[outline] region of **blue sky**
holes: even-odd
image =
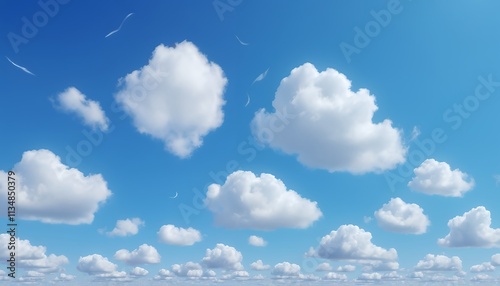
[[[16,171],[17,264],[15,281],[3,261],[0,279],[8,282],[59,283],[63,285],[119,284],[129,280],[130,285],[237,284],[268,285],[291,283],[314,285],[377,282],[384,284],[467,283],[479,280],[488,285],[499,279],[500,248],[500,170],[497,165],[500,140],[497,129],[500,86],[500,39],[497,35],[499,2],[487,1],[422,2],[418,1],[273,1],[218,0],[201,3],[193,1],[93,1],[43,0],[20,6],[15,0],[1,2],[2,93],[5,100],[0,106],[0,125],[3,136],[0,145],[0,190],[7,194],[7,171]],[[0,235],[2,261],[8,259],[7,234]],[[7,224],[6,194],[2,196],[2,223]]]

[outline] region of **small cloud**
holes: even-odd
[[[161,242],[172,245],[189,246],[194,244],[202,240],[201,233],[197,230],[191,227],[186,229],[175,226],[171,224],[163,225],[157,233]]]
[[[153,264],[160,263],[161,258],[159,254],[156,249],[152,246],[145,244],[136,249],[131,252],[125,249],[118,250],[113,257],[117,260],[122,261],[130,265],[149,264]]]
[[[262,247],[267,245],[267,243],[262,237],[258,237],[258,236],[253,235],[249,237],[248,242],[249,244],[253,246]]]
[[[69,113],[73,113],[82,119],[84,124],[94,129],[98,128],[102,131],[107,131],[109,121],[100,105],[97,101],[91,100],[89,99],[75,87],[69,87],[63,92],[58,95],[55,101],[56,104],[56,108],[60,109],[65,112]]]
[[[251,268],[254,270],[259,271],[266,270],[270,269],[270,265],[266,265],[261,261],[263,260],[257,260],[251,264]]]
[[[130,236],[135,235],[137,234],[139,230],[139,226],[143,226],[145,222],[138,218],[131,218],[133,219],[117,220],[115,228],[110,232],[106,232],[110,236]]]

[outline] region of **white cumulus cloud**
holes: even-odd
[[[348,279],[346,274],[341,274],[334,272],[329,272],[322,278],[325,280],[335,280],[346,281]]]
[[[253,246],[262,247],[267,245],[267,243],[262,237],[258,237],[258,236],[253,235],[249,237],[248,242],[249,244]]]
[[[175,264],[171,266],[172,271],[176,276],[183,277],[195,278],[206,277],[211,277],[215,276],[213,271],[209,270],[204,270],[202,266],[198,263],[190,262],[188,262],[184,264]],[[168,275],[164,275],[162,276],[166,276]]]
[[[190,227],[186,229],[174,226],[174,225],[169,224],[167,225],[163,225],[157,233],[161,242],[168,244],[175,245],[180,245],[187,246],[192,245],[202,240],[201,233],[197,230]]]
[[[156,249],[152,246],[145,244],[141,244],[139,248],[132,251],[131,252],[125,249],[121,249],[116,252],[114,256],[115,259],[122,261],[130,265],[149,264],[155,264],[160,262],[161,257]]]
[[[364,230],[354,225],[342,225],[336,230],[331,231],[331,233],[323,237],[320,242],[317,252],[318,255],[323,258],[335,260],[372,260],[393,261],[397,259],[397,251],[393,248],[387,250],[381,247],[374,245],[371,241],[372,237],[371,233]]]
[[[462,197],[467,192],[471,190],[474,186],[474,180],[465,173],[461,172],[459,169],[451,170],[450,165],[445,162],[439,162],[433,159],[427,159],[418,167],[414,169],[415,176],[408,184],[409,187],[419,192],[431,195],[438,195],[450,197]]]
[[[94,254],[83,257],[80,257],[78,261],[77,268],[80,271],[92,275],[115,272],[117,268],[117,265],[111,262],[105,257],[98,254]]]
[[[145,276],[150,272],[145,269],[140,267],[135,267],[130,271],[130,275],[138,277],[143,276]]]
[[[257,260],[251,264],[251,269],[259,271],[266,270],[270,269],[270,265],[264,264],[262,260]]]
[[[221,68],[215,63],[208,61],[207,57],[199,51],[195,45],[188,41],[184,41],[172,47],[161,45],[157,46],[148,64],[138,70],[133,71],[120,81],[122,86],[115,99],[132,118],[135,126],[140,133],[147,134],[163,141],[167,150],[182,158],[190,156],[193,151],[202,145],[204,136],[221,125],[223,121],[224,115],[222,108],[225,103],[223,95],[227,81]]]
[[[227,270],[243,270],[243,266],[241,263],[243,257],[242,254],[233,247],[218,243],[214,249],[207,249],[205,257],[203,259],[203,263],[209,268],[219,268]]]
[[[314,270],[319,271],[323,271],[327,272],[332,270],[333,269],[331,265],[329,263],[325,262],[324,262],[320,264],[316,267],[316,269]]]
[[[448,221],[448,226],[450,230],[449,234],[438,240],[438,244],[442,246],[453,247],[482,247],[486,248],[495,247],[500,247],[500,229],[491,228],[491,214],[484,206],[480,206],[469,210],[471,211],[465,212],[462,216],[458,216]]]
[[[378,172],[394,168],[397,164],[405,162],[406,148],[402,144],[401,131],[393,127],[391,121],[387,119],[377,123],[373,121],[374,113],[378,108],[375,102],[375,96],[370,94],[369,90],[363,88],[356,91],[351,91],[351,81],[344,75],[333,69],[329,68],[322,72],[318,72],[314,65],[306,63],[290,71],[290,75],[282,80],[276,92],[273,104],[275,111],[270,113],[262,109],[257,112],[251,124],[253,133],[256,138],[272,147],[283,151],[288,154],[297,155],[300,162],[307,166],[324,169],[331,172],[338,171],[346,171],[354,173]]]
[[[249,171],[236,171],[228,176],[224,185],[213,184],[208,187],[207,197],[205,202],[209,210],[214,214],[217,225],[233,228],[242,228],[266,230],[271,230],[279,228],[306,228],[322,216],[322,211],[317,207],[317,203],[301,197],[298,193],[292,190],[288,190],[283,182],[270,174],[263,173],[258,177],[253,173]]]
[[[301,276],[300,275],[300,269],[301,269],[299,265],[287,262],[283,262],[275,265],[272,271],[271,274],[280,278],[297,277]]]
[[[495,266],[493,265],[489,262],[484,262],[484,263],[476,265],[471,266],[470,271],[473,272],[490,272],[495,270]]]
[[[107,233],[108,235],[113,236],[128,236],[135,235],[137,234],[139,230],[139,226],[143,226],[145,222],[138,218],[136,218],[128,219],[128,218],[124,220],[118,220],[115,227],[112,231]]]
[[[16,201],[18,208],[17,216],[30,220],[36,220],[47,223],[82,224],[91,224],[100,205],[104,203],[111,194],[106,182],[100,174],[86,176],[77,169],[69,167],[61,163],[60,158],[49,150],[41,149],[24,152],[21,161],[15,164],[13,170],[16,174],[17,186]],[[0,189],[1,193],[7,193],[7,174],[0,170]],[[1,205],[6,205],[6,196],[0,196]]]
[[[437,271],[460,271],[462,268],[462,262],[460,258],[456,256],[448,257],[443,255],[439,255],[427,254],[423,259],[418,262],[415,268],[416,270]]]
[[[426,232],[427,228],[430,224],[428,217],[424,214],[423,210],[419,205],[407,203],[400,198],[392,198],[389,202],[383,205],[383,207],[374,213],[376,219],[378,224],[382,229],[393,232],[412,234],[422,234]]]
[[[69,261],[67,257],[63,255],[46,254],[46,246],[37,246],[31,245],[30,241],[16,237],[15,247],[15,252],[16,266],[20,268],[26,268],[38,273],[53,273],[62,269],[64,265],[68,263]],[[13,250],[8,250],[8,245],[12,246],[10,238],[11,238],[10,234],[2,233],[0,236],[0,259],[5,262],[6,260],[10,259],[10,255]]]
[[[98,128],[102,131],[108,130],[109,119],[106,117],[105,113],[98,102],[89,99],[75,87],[69,87],[63,92],[59,94],[56,99],[56,108],[60,109],[68,113],[73,113],[82,119],[84,124],[94,129]]]

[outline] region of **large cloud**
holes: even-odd
[[[130,236],[135,235],[137,234],[139,230],[139,226],[143,226],[145,222],[138,218],[131,218],[133,219],[118,220],[115,227],[112,231],[107,233],[110,236]]]
[[[374,245],[371,241],[372,237],[371,233],[364,230],[354,225],[342,225],[335,232],[335,230],[321,239],[317,254],[323,258],[335,260],[370,260],[393,261],[397,259],[397,251],[393,248],[387,250],[381,247]]]
[[[62,269],[63,265],[67,264],[69,261],[66,256],[62,255],[58,256],[53,254],[46,255],[46,247],[42,246],[32,246],[29,240],[21,239],[17,237],[15,250],[17,267],[23,268],[27,268],[40,273],[51,273],[56,272]],[[10,241],[10,234],[2,233],[4,234],[0,234],[0,259],[4,262],[8,259],[10,259],[10,254],[11,250],[7,249]]]
[[[127,75],[124,79],[119,80],[123,86],[116,96],[116,100],[133,119],[133,123],[140,133],[148,134],[163,141],[167,149],[174,154],[182,158],[187,157],[197,148],[201,146],[203,137],[222,124],[224,115],[222,109],[224,103],[223,94],[227,81],[220,67],[206,58],[192,42],[184,41],[172,47],[160,45],[155,49],[148,65]]]
[[[108,128],[108,124],[109,120],[106,116],[99,103],[95,101],[89,99],[75,87],[69,87],[63,92],[58,95],[56,99],[57,108],[61,109],[66,112],[70,113],[74,113],[82,119],[84,124],[89,126],[93,128],[98,128],[103,131],[106,131]]]
[[[236,171],[228,176],[224,185],[213,184],[209,186],[205,202],[209,210],[214,213],[217,225],[233,228],[244,228],[266,230],[270,230],[280,228],[306,228],[323,215],[322,214],[316,203],[302,197],[296,192],[292,190],[288,190],[282,181],[269,174],[263,173],[258,177],[250,171]]]
[[[214,249],[207,249],[205,257],[203,259],[203,263],[209,268],[219,268],[227,270],[243,270],[243,266],[241,263],[243,257],[242,254],[233,247],[218,243]]]
[[[443,255],[439,255],[427,254],[423,259],[418,262],[415,268],[416,270],[437,271],[460,271],[462,268],[462,262],[460,258],[456,256],[451,257],[451,258]]]
[[[482,247],[486,248],[495,247],[500,247],[500,229],[495,229],[491,228],[491,214],[484,206],[480,206],[470,210],[470,211],[464,213],[463,216],[458,216],[448,221],[448,226],[450,230],[449,234],[438,240],[438,244],[442,246],[453,247]]]
[[[155,264],[160,262],[161,257],[157,251],[154,247],[146,244],[141,244],[139,248],[132,251],[131,252],[125,249],[118,250],[113,257],[116,259],[122,261],[130,265],[149,264]]]
[[[401,198],[393,198],[386,204],[384,204],[382,208],[375,212],[375,217],[379,226],[385,230],[393,232],[415,234],[421,234],[425,233],[430,222],[427,216],[423,213],[423,209],[416,204],[411,204],[405,203]]]
[[[19,217],[30,220],[38,220],[46,223],[89,224],[93,221],[94,215],[100,204],[104,203],[111,194],[106,182],[100,174],[86,176],[77,169],[69,167],[61,163],[60,158],[50,151],[42,149],[24,152],[21,161],[16,164],[13,169],[17,182],[17,204]],[[0,189],[1,193],[7,193],[7,174],[0,170]],[[0,204],[5,205],[6,196],[0,196]]]
[[[301,273],[300,274],[300,269],[301,269],[299,265],[287,262],[283,262],[275,265],[272,271],[272,275],[274,275],[280,278],[297,277],[299,277]]]
[[[319,73],[313,64],[307,63],[292,70],[290,75],[282,80],[276,92],[273,104],[275,112],[269,113],[262,109],[257,112],[252,122],[252,132],[259,140],[263,141],[273,148],[279,149],[289,154],[296,154],[300,162],[310,167],[326,169],[331,172],[338,171],[346,171],[355,173],[378,172],[393,168],[398,164],[405,161],[406,149],[403,145],[400,130],[393,128],[390,119],[377,123],[372,122],[374,113],[378,108],[375,103],[375,96],[371,95],[367,89],[361,89],[356,92],[351,90],[351,82],[342,74],[331,68]]]
[[[158,234],[160,241],[167,244],[176,245],[180,245],[187,246],[195,244],[197,242],[201,241],[201,233],[197,230],[190,227],[186,229],[174,226],[174,225],[169,224],[167,225],[163,225],[158,232]]]
[[[433,159],[427,159],[418,167],[414,169],[415,176],[408,184],[409,187],[419,192],[431,195],[438,195],[452,197],[462,197],[467,192],[471,190],[474,186],[474,180],[469,178],[467,174],[462,172],[458,169],[452,170],[450,166],[445,162],[439,162]]]

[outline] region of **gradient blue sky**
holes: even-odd
[[[17,278],[44,285],[56,279],[73,279],[61,285],[84,285],[123,279],[139,285],[181,285],[185,283],[211,284],[223,281],[226,285],[297,283],[308,285],[337,282],[324,278],[330,271],[344,276],[339,283],[355,283],[372,279],[384,283],[425,283],[432,280],[466,281],[479,280],[497,281],[500,276],[491,257],[500,252],[500,201],[499,134],[500,39],[498,35],[500,2],[492,1],[461,1],[447,2],[417,1],[228,1],[69,1],[43,1],[19,4],[16,0],[0,2],[2,64],[0,81],[4,100],[0,107],[0,171],[14,170],[26,151],[59,156],[61,163],[86,175],[101,174],[111,195],[92,204],[98,207],[89,221],[70,224],[65,221],[72,208],[56,212],[46,204],[30,205],[18,196],[18,239],[46,248],[45,255],[66,256],[67,263],[56,264],[53,270],[41,267],[18,267]],[[221,69],[221,78],[213,73],[194,96],[200,98],[173,115],[171,129],[183,114],[194,114],[200,124],[213,121],[210,129],[201,136],[202,144],[184,157],[165,148],[165,142],[135,127],[134,115],[116,107],[120,92],[135,85],[118,80],[154,61],[151,55],[160,44],[175,51],[183,41]],[[271,206],[279,211],[265,219],[278,225],[265,230],[252,223],[238,227],[216,223],[217,210],[199,206],[197,194],[205,198],[209,184],[225,184],[227,164],[256,175],[271,174],[300,196],[298,205],[277,202]],[[374,125],[363,125],[360,137],[349,142],[352,116],[372,116],[365,108],[347,115],[341,109],[321,109],[321,96],[349,105],[362,95],[343,93],[341,79],[325,75],[324,83],[336,91],[315,95],[294,86],[314,82],[315,77],[291,77],[292,70],[303,71],[310,66],[321,72],[332,68],[351,82],[352,93],[367,88],[377,109],[370,120],[375,124],[390,119],[389,133],[377,134],[367,139],[362,134]],[[320,240],[333,232],[339,234],[352,224],[372,235],[371,243],[386,250],[396,249],[399,266],[390,270],[367,269],[367,261],[346,253],[352,259],[340,260],[334,242],[331,257],[321,256]],[[283,87],[283,95],[292,98],[303,91],[313,103],[309,114],[322,111],[317,121],[300,115],[278,135],[281,141],[249,147],[261,130],[255,120],[260,109],[273,114],[276,92],[286,77],[291,86]],[[107,132],[86,124],[76,113],[65,110],[57,98],[70,87],[74,87],[90,100],[98,102],[109,122]],[[393,198],[419,206],[430,223],[418,234],[411,227],[422,223],[422,216],[392,232],[375,213]],[[163,225],[197,229],[201,237],[193,245],[183,246],[162,242],[157,234]],[[161,255],[159,263],[126,263],[114,256],[119,249],[134,250],[146,243]],[[83,271],[81,259],[97,253],[117,265],[111,278],[99,277],[99,272]],[[240,254],[243,270],[226,266],[230,259],[222,256],[220,267],[202,261],[219,243]],[[201,80],[192,65],[172,67],[182,52],[171,54],[170,62],[159,62],[161,67],[184,79],[180,85]],[[190,279],[174,272],[173,264],[197,263],[203,272],[215,271],[216,277]],[[168,86],[176,81],[161,79],[161,87],[151,91],[156,99],[169,105],[184,95]],[[67,151],[77,149],[87,131],[103,139],[76,162]],[[124,236],[106,235],[115,228],[117,221],[136,218],[143,222],[136,234]],[[18,173],[29,178],[33,189],[58,178],[25,165]],[[439,245],[438,240],[450,234],[449,221],[458,215],[471,219],[455,229],[471,236]],[[434,268],[416,267],[427,254],[461,258],[460,266],[434,261]],[[430,140],[437,129],[447,138],[424,157],[415,155],[423,149],[417,143]],[[350,165],[334,158],[358,156],[356,152],[367,152],[376,157],[375,162]],[[47,192],[62,204],[72,199],[70,179],[63,188]],[[293,212],[308,222],[299,228],[281,217]],[[29,35],[24,35],[25,18],[28,22],[48,20]],[[316,219],[304,209],[306,201],[315,202],[322,215]],[[491,217],[490,233],[474,231],[473,226],[487,221],[488,210]],[[237,196],[213,201],[214,209],[246,198]],[[408,186],[419,166],[424,172],[420,186]],[[298,159],[298,155],[320,154],[324,164]],[[248,239],[253,234],[268,242],[264,247],[250,246]],[[39,3],[54,2],[59,10],[48,16]],[[252,269],[251,264],[260,259],[271,268],[260,272]],[[208,105],[224,115],[220,123],[203,107]],[[256,186],[255,192],[278,192],[276,185]],[[378,26],[361,46],[359,32]],[[129,273],[136,265],[149,271],[143,278]],[[356,271],[344,273],[336,271],[338,265],[356,265]],[[130,13],[134,13],[116,34],[106,37]],[[223,277],[237,270],[247,272],[248,278]],[[280,273],[281,262],[300,265],[300,275],[294,266]],[[470,267],[488,262],[490,271],[473,271]],[[169,281],[156,280],[161,269],[170,271]],[[391,16],[384,25],[374,22],[380,13]],[[327,261],[333,269],[316,272],[316,266]],[[34,77],[11,64],[5,57],[35,73]],[[477,99],[477,88],[490,94],[487,99]],[[460,114],[458,104],[477,104]],[[43,214],[60,221],[53,224],[42,219]],[[214,107],[212,98],[223,99],[225,104]],[[12,282],[3,266],[0,278]],[[37,191],[18,187],[18,195]],[[311,246],[316,250],[312,257],[304,257]],[[269,68],[267,75],[261,81],[253,81]],[[354,237],[346,235],[344,243],[355,243]],[[26,42],[16,43],[11,39],[24,36]],[[180,211],[188,209],[197,211],[187,216]],[[221,174],[219,183],[209,174]],[[242,177],[236,188],[248,183]],[[342,50],[349,44],[354,53]],[[378,257],[366,256],[367,260],[378,261]],[[213,83],[223,77],[226,84]],[[404,167],[411,173],[401,175]],[[29,210],[37,213],[28,218]],[[290,198],[282,189],[280,195]],[[422,186],[427,179],[431,186]],[[6,223],[5,210],[1,221]]]

